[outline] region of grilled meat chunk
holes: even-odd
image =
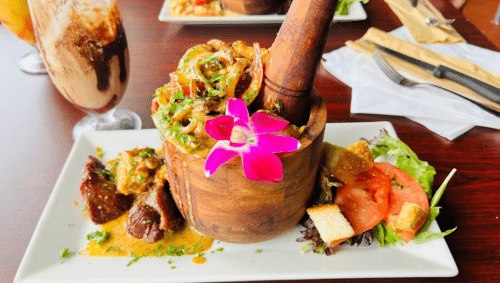
[[[161,220],[160,224],[160,228],[165,231],[176,231],[181,221],[180,213],[177,208],[168,190],[168,182],[166,186],[158,184],[153,185],[148,193],[144,195],[144,204],[149,207],[150,207],[160,215]]]
[[[132,208],[129,213],[127,221],[126,228],[127,233],[136,238],[142,239],[148,243],[151,244],[156,242],[164,237],[164,231],[160,229],[160,215],[150,208],[139,203],[136,203]]]
[[[153,243],[163,238],[164,231],[173,231],[177,230],[182,220],[182,218],[168,190],[168,184],[162,177],[161,169],[155,174],[155,180],[153,184],[146,193],[142,194],[139,200],[130,211],[127,221],[126,231],[134,237],[143,239],[149,243]]]
[[[103,224],[118,217],[130,209],[134,200],[134,196],[129,194],[129,196],[117,193],[113,175],[106,169],[100,160],[92,156],[88,156],[88,160],[85,164],[80,186],[80,191],[88,211],[91,221],[96,224]]]

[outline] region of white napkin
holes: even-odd
[[[424,126],[430,130],[450,140],[454,139],[476,126],[480,126],[500,129],[500,118],[482,109],[473,103],[452,93],[433,87],[417,87],[411,88],[400,86],[389,79],[380,69],[373,59],[346,46],[323,55],[322,63],[325,69],[352,88],[351,113],[360,113],[404,116]],[[495,52],[465,43],[445,44],[420,45],[433,51],[469,61],[493,73],[500,74],[500,53]],[[405,26],[389,33],[394,36],[415,43]],[[407,73],[401,73],[410,78],[420,81]]]

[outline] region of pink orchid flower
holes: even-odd
[[[289,122],[267,113],[261,112],[254,113],[250,119],[248,110],[243,100],[237,99],[229,99],[228,101],[225,115],[206,121],[205,130],[212,138],[218,141],[209,154],[205,164],[205,174],[208,178],[222,165],[237,155],[241,156],[245,177],[251,180],[273,183],[283,180],[283,171],[281,160],[273,153],[284,152],[289,152],[297,150],[301,145],[297,139],[287,136],[275,135],[269,134],[282,130],[287,126]]]

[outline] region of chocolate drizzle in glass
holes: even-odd
[[[117,26],[117,32],[115,40],[104,46],[102,48],[103,51],[101,60],[96,60],[92,61],[93,66],[96,73],[97,79],[97,86],[98,90],[103,91],[107,90],[110,86],[110,69],[109,62],[113,56],[117,55],[119,59],[120,71],[119,78],[122,83],[127,79],[127,74],[125,52],[127,48],[127,41],[124,29],[121,21]]]

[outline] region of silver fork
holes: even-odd
[[[381,53],[377,48],[373,53],[372,56],[377,64],[386,75],[393,81],[400,85],[408,87],[423,86],[431,86],[435,87],[454,93],[454,92],[434,84],[428,83],[422,83],[414,81],[405,77],[395,70],[386,60]]]
[[[414,81],[405,77],[395,70],[386,60],[381,53],[377,48],[373,53],[372,56],[377,64],[382,70],[390,79],[396,83],[406,87],[429,86],[435,87],[449,92],[453,94],[457,95],[475,104],[484,110],[494,115],[498,116],[498,113],[479,103],[475,101],[461,95],[453,91],[434,84],[428,83],[422,83]]]

